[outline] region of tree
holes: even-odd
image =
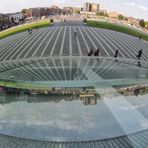
[[[80,11],[79,10],[75,10],[76,15],[77,14],[80,14]]]
[[[142,18],[139,22],[139,25],[144,28],[145,26],[145,22]]]
[[[22,9],[21,13],[22,12],[24,15],[26,13],[27,9]]]
[[[87,23],[87,19],[83,19],[83,22],[86,23]]]
[[[107,17],[108,17],[108,13],[104,13],[104,16]]]
[[[146,23],[145,21],[145,26],[148,30],[148,21]]]
[[[121,20],[125,19],[124,18],[124,16],[122,15],[118,15],[118,19]]]
[[[100,12],[96,15],[108,17],[108,14],[102,11]]]
[[[100,11],[98,15],[103,16],[104,16],[104,12],[102,10],[101,13]]]

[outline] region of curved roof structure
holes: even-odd
[[[143,48],[142,60],[148,60],[148,42],[139,39],[134,37],[113,31],[102,29],[93,28],[84,26],[61,26],[63,27],[58,26],[54,27],[45,28],[41,29],[33,30],[33,34],[28,34],[28,32],[20,33],[7,38],[0,41],[0,61],[6,61],[14,59],[26,58],[41,57],[60,55],[86,55],[92,46],[95,49],[100,48],[100,52],[101,56],[113,57],[115,53],[115,50],[119,49],[119,57],[125,58],[136,59],[136,55],[137,55],[139,50]],[[73,31],[77,28],[78,30],[78,35],[76,38]]]
[[[5,62],[1,62],[0,69],[0,76],[1,80],[9,80],[32,83],[43,83],[51,86],[52,87],[79,87],[92,86],[92,83],[99,83],[100,85],[107,82],[113,85],[134,84],[139,83],[139,80],[147,83],[148,77],[148,62],[146,61],[131,60],[124,58],[117,59],[111,58],[97,57],[75,56],[64,56],[60,57],[59,57],[33,58],[29,60],[28,59],[14,60]]]
[[[0,142],[2,147],[20,148],[24,148],[29,147],[34,148],[39,147],[44,148],[48,147],[52,148],[59,147],[66,148],[64,147],[71,148],[81,148],[85,147],[94,148],[126,148],[124,147],[128,148],[143,147],[147,147],[147,143],[148,139],[147,140],[148,135],[147,131],[142,131],[144,132],[137,133],[133,135],[130,135],[131,139],[136,142],[133,144],[132,142],[128,137],[124,136],[116,138],[112,138],[112,139],[96,141],[80,142],[56,142],[38,141],[25,139],[14,137],[12,137],[4,135],[0,135]]]
[[[7,38],[0,40],[0,131],[0,147],[7,147],[18,148],[29,147],[33,148],[39,147],[43,148],[47,147],[54,148],[106,148],[136,148],[147,147],[148,142],[148,112],[147,108],[148,64],[148,42],[139,39],[134,37],[113,31],[76,25],[70,26],[60,26],[56,25],[51,27],[33,30],[33,34],[28,34],[28,32],[20,33]],[[87,54],[91,47],[100,49],[100,57],[88,57]],[[135,57],[140,49],[144,50],[140,60]],[[115,50],[119,50],[119,58],[114,58]],[[74,34],[75,29],[78,29],[78,36]]]
[[[86,145],[90,147],[98,147],[102,145],[106,148],[110,145],[118,147],[128,146],[129,147],[134,147],[141,144],[141,141],[135,140],[140,137],[144,137],[143,141],[148,140],[145,136],[147,133],[148,123],[146,113],[147,113],[146,106],[143,107],[144,99],[148,96],[138,96],[139,101],[141,97],[141,102],[137,103],[133,101],[136,98],[126,97],[118,92],[119,87],[124,88],[142,86],[147,86],[148,82],[148,71],[147,62],[127,59],[119,59],[99,57],[73,56],[64,56],[62,57],[56,57],[50,58],[50,57],[15,60],[1,62],[0,78],[1,78],[0,84],[6,92],[1,94],[1,98],[6,98],[2,102],[3,105],[11,98],[9,105],[5,105],[1,111],[0,118],[2,122],[0,124],[1,127],[0,132],[3,133],[0,137],[3,139],[0,141],[4,146],[8,144],[16,146],[12,143],[17,140],[19,145],[32,145],[32,147],[42,144],[43,148],[50,145],[59,147],[63,146],[86,147]],[[25,92],[20,89],[28,90],[37,89],[38,91],[43,90],[52,90],[56,88],[58,92],[68,91],[73,92],[73,95],[67,96],[66,95],[59,99],[55,95],[53,99],[51,95],[45,97],[44,95],[35,97],[26,96],[10,96],[8,92],[11,87],[18,89],[17,93],[21,94]],[[97,95],[95,99],[91,94],[91,98],[85,97],[80,93],[84,88],[93,89]],[[97,105],[94,107],[83,107],[81,101],[86,105]],[[78,91],[80,92],[73,99],[69,99]],[[142,111],[136,109],[136,105],[141,108],[142,105]],[[14,111],[15,105],[19,111],[19,112]],[[9,111],[12,113],[4,113],[3,110]],[[10,102],[14,99],[14,103]],[[39,105],[36,104],[39,100]],[[40,96],[42,98],[38,100]],[[28,103],[25,103],[26,99]],[[29,114],[27,113],[29,109]]]

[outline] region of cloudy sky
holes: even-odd
[[[117,11],[123,13],[124,15],[131,16],[138,18],[143,18],[146,20],[148,20],[148,0],[112,0],[114,1],[108,0],[88,0],[90,2],[96,2],[101,4],[101,8],[104,9],[115,11]],[[83,5],[83,3],[87,1],[87,0],[49,0],[0,0],[0,13],[4,13],[11,12],[19,11],[24,8],[37,7],[47,6],[46,7],[53,5],[59,5],[60,7],[67,6],[79,6]]]

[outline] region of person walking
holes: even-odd
[[[32,28],[30,28],[29,30],[28,28],[28,33],[31,34],[32,34]]]
[[[117,58],[118,56],[118,52],[120,51],[116,50],[115,53],[114,57]]]
[[[30,30],[32,34],[33,29],[31,27]]]
[[[89,50],[88,56],[92,56],[94,51],[93,47],[91,47],[90,52]]]
[[[77,36],[78,32],[77,27],[74,31],[75,38]]]
[[[74,30],[74,34],[76,38],[76,30]]]
[[[139,40],[141,40],[142,36],[141,38],[141,34],[139,37]]]
[[[94,56],[99,56],[100,51],[99,48],[95,51]]]
[[[78,29],[76,27],[76,33],[78,36]]]
[[[141,58],[143,50],[141,48],[138,52],[138,55],[136,56],[139,60]]]
[[[28,33],[30,34],[30,29],[28,29]]]

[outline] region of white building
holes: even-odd
[[[87,3],[89,2],[83,4],[83,10],[84,12],[88,12],[91,11],[91,3]]]
[[[96,3],[92,3],[91,6],[91,12],[99,13],[100,11],[100,4]]]
[[[20,23],[21,20],[24,19],[23,13],[19,12],[15,13],[11,13],[7,15],[9,15],[9,19],[11,23]]]

